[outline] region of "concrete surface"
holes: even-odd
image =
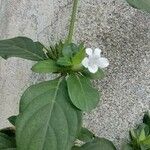
[[[107,71],[107,77],[102,81],[94,81],[95,85],[103,93],[102,102],[98,107],[89,114],[85,114],[85,120],[84,124],[98,135],[108,138],[114,142],[118,146],[123,140],[123,139],[128,137],[128,130],[139,122],[140,122],[144,111],[150,109],[150,15],[132,8],[123,0],[81,0],[79,11],[76,37],[76,41],[84,41],[88,47],[99,47],[103,50],[104,55],[108,57],[110,61],[110,65]],[[55,42],[66,35],[66,31],[68,26],[67,22],[69,17],[71,6],[71,0],[0,0],[0,39],[8,38],[20,35],[27,36],[35,40],[39,40],[46,44]],[[0,128],[8,126],[10,125],[6,119],[10,116],[18,113],[18,105],[19,99],[24,90],[31,84],[50,77],[35,74],[30,71],[31,66],[33,62],[20,59],[11,58],[6,61],[1,58],[0,61]]]

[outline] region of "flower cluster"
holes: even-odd
[[[102,53],[101,49],[97,48],[94,50],[90,49],[92,48],[88,48],[86,49],[86,53],[88,56],[83,59],[82,64],[85,68],[89,68],[87,69],[92,73],[96,73],[98,70],[98,68],[106,68],[109,64],[109,62],[107,58],[101,56],[101,51]]]

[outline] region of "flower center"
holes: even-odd
[[[90,56],[89,59],[89,64],[90,66],[97,65],[98,65],[98,63],[99,57],[94,55],[92,56]]]

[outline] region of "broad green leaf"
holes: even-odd
[[[61,66],[67,67],[72,66],[72,62],[71,62],[70,58],[65,57],[60,57],[57,61],[57,63],[60,67]]]
[[[92,141],[87,143],[82,146],[81,147],[79,150],[116,150],[116,149],[112,142],[106,139],[102,138],[96,138]]]
[[[99,94],[97,90],[93,88],[91,83],[90,80],[85,77],[77,75],[71,74],[73,75],[69,75],[69,77],[67,79],[68,90],[70,98],[73,104],[78,108],[83,111],[89,111],[96,107],[98,103],[100,98],[99,99]]]
[[[103,70],[101,69],[99,69],[96,73],[92,74],[94,73],[91,73],[87,70],[83,70],[82,74],[86,77],[92,79],[103,79],[105,76],[105,74]]]
[[[59,72],[61,69],[56,63],[54,60],[49,59],[47,60],[41,61],[37,63],[32,67],[32,71],[38,73],[46,73]]]
[[[15,138],[14,137],[10,137],[7,135],[3,133],[0,133],[0,150],[15,150],[16,146]]]
[[[150,13],[150,0],[127,0],[127,1],[132,7],[146,11]]]
[[[4,149],[0,149],[3,150],[17,150],[17,148],[6,148]]]
[[[71,150],[81,150],[81,147],[75,146],[74,147],[73,146]]]
[[[17,118],[16,126],[17,130],[16,132],[17,144],[17,148],[20,150],[50,150],[48,149],[55,150],[70,150],[75,139],[80,129],[81,123],[81,112],[73,106],[70,102],[69,96],[68,95],[66,81],[61,79],[57,79],[53,81],[48,81],[34,85],[27,89],[27,90],[24,94],[21,99],[20,106],[20,114]]]
[[[0,130],[0,134],[1,133],[8,135],[10,137],[15,137],[15,128],[9,127],[10,128],[5,128]]]
[[[7,59],[8,57],[4,55],[2,55],[0,56],[4,59]]]
[[[85,128],[81,128],[81,130],[78,137],[79,140],[84,142],[88,142],[94,139],[95,136],[92,132]]]
[[[18,57],[31,60],[36,61],[38,61],[46,59],[46,57],[43,51],[43,46],[42,44],[38,42],[34,42],[30,39],[25,37],[17,37],[15,38],[3,40],[0,41],[0,56],[1,56],[6,59],[6,58],[13,57]]]
[[[8,118],[9,122],[13,125],[15,126],[15,121],[16,123],[17,116],[12,116]]]
[[[59,82],[56,80],[50,80],[52,81],[48,81],[42,82],[38,84],[33,85],[28,88],[27,89],[23,94],[20,101],[20,110],[19,110],[21,114],[23,111],[25,111],[26,107],[32,102],[32,100],[37,98],[41,95],[50,92],[48,91],[56,88],[56,84]]]
[[[123,144],[121,150],[135,150],[129,145],[131,144]]]

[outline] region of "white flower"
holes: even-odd
[[[92,73],[96,73],[98,70],[98,68],[106,68],[109,64],[109,62],[107,58],[103,57],[101,57],[101,50],[98,48],[97,47],[94,51],[90,48],[88,48],[87,47],[86,52],[88,56],[89,57],[85,57],[82,62],[82,64],[85,68],[89,68],[87,69]]]

